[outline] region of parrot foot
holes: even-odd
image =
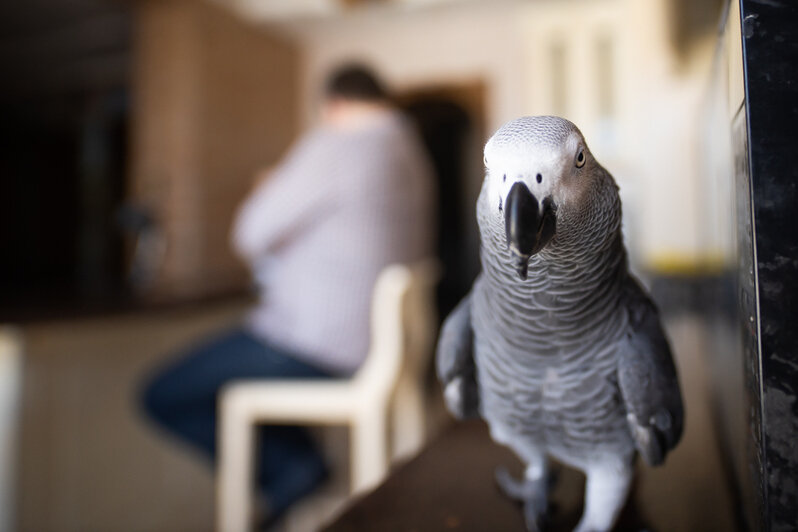
[[[548,506],[548,491],[549,485],[548,478],[544,477],[534,480],[529,479],[517,480],[504,468],[497,468],[495,476],[498,486],[505,495],[514,500],[522,503],[527,531],[532,532],[539,532],[545,528]]]

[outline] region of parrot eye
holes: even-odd
[[[579,168],[583,167],[586,161],[586,158],[583,149],[580,149],[576,157],[575,162],[576,167]]]

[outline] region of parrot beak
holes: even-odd
[[[527,276],[528,259],[539,251],[551,240],[555,232],[556,219],[554,213],[555,209],[551,198],[545,198],[541,208],[536,197],[532,194],[524,183],[516,182],[511,188],[505,203],[505,219],[506,241],[516,263],[516,269],[521,279],[525,280]]]

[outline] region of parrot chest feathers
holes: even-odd
[[[625,263],[605,261],[595,281],[581,273],[582,290],[573,289],[580,284],[568,280],[568,275],[579,270],[565,271],[542,264],[535,264],[533,257],[528,280],[521,284],[503,269],[485,270],[473,293],[475,303],[472,318],[475,342],[474,354],[479,380],[483,417],[504,427],[498,432],[520,435],[548,448],[560,449],[561,454],[579,453],[601,441],[613,446],[627,448],[631,445],[624,408],[616,382],[617,346],[623,337],[628,320],[620,302],[620,292],[613,269]]]

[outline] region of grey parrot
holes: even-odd
[[[683,406],[675,365],[655,305],[629,270],[621,229],[621,204],[615,179],[593,158],[579,129],[569,121],[552,115],[519,118],[502,126],[487,143],[484,151],[486,174],[476,207],[481,240],[481,272],[468,294],[444,322],[435,359],[447,407],[457,418],[483,417],[493,440],[512,449],[526,466],[523,480],[515,480],[505,471],[497,471],[497,482],[507,495],[522,502],[528,530],[539,530],[548,505],[549,456],[586,474],[584,511],[576,530],[582,532],[611,530],[629,492],[636,451],[651,465],[659,465],[682,436]]]

